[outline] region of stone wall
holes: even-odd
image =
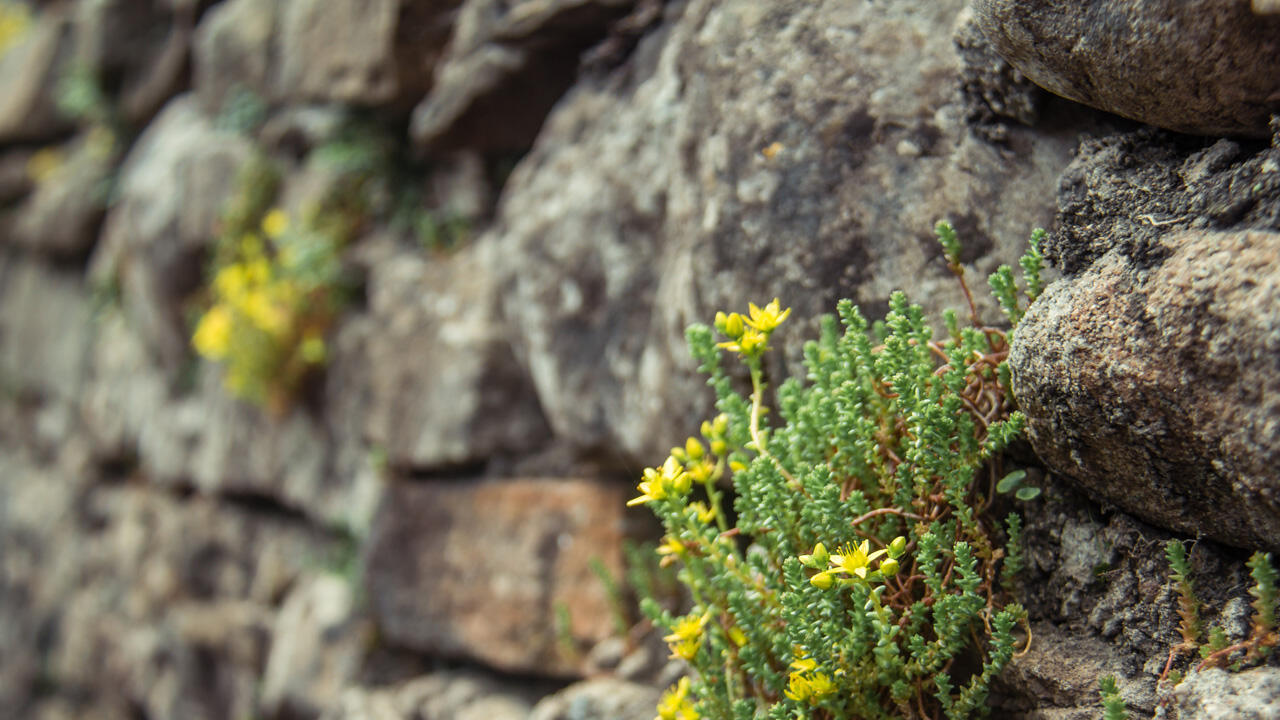
[[[1022,589],[1036,641],[1004,676],[990,702],[1002,718],[1096,718],[1098,676],[1112,673],[1138,716],[1243,717],[1278,701],[1276,669],[1195,677],[1161,700],[1154,689],[1179,623],[1161,543],[1175,536],[1203,538],[1191,556],[1215,620],[1236,628],[1244,614],[1244,550],[1280,548],[1280,120],[1280,14],[1271,2],[1226,0],[1123,2],[632,0],[172,0],[0,3],[22,32],[0,40],[0,680],[0,708],[27,718],[651,718],[659,690],[680,673],[659,643],[614,629],[615,604],[592,568],[622,572],[625,541],[653,535],[641,512],[623,507],[640,468],[657,463],[710,412],[710,399],[683,348],[686,324],[777,296],[794,309],[775,370],[792,373],[820,315],[848,296],[877,318],[896,288],[934,312],[963,302],[931,233],[944,217],[960,230],[968,270],[978,278],[1019,257],[1031,227],[1049,228],[1047,254],[1061,273],[1017,330],[1011,367],[1032,432],[1020,455],[1045,493],[1024,506],[1029,567]],[[227,394],[220,367],[190,350],[218,228],[248,160],[264,154],[284,169],[280,202],[294,211],[330,191],[334,178],[307,159],[339,146],[358,122],[401,168],[341,256],[352,299],[327,336],[327,362],[283,411],[271,412]],[[397,198],[431,214],[405,225]],[[1228,684],[1239,705],[1214,700]]]

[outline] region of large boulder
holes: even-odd
[[[1237,0],[1036,0],[977,0],[973,7],[989,40],[1017,69],[1050,92],[1117,114],[1171,130],[1209,135],[1267,136],[1270,115],[1280,110],[1280,18]]]
[[[778,336],[792,352],[816,327],[805,320],[832,311],[838,298],[852,297],[874,318],[883,314],[890,291],[902,289],[932,310],[963,305],[961,291],[946,269],[932,229],[938,218],[951,218],[965,240],[972,283],[1022,253],[1028,230],[1051,220],[1055,185],[1075,146],[1075,129],[1010,127],[1002,145],[971,132],[963,92],[963,58],[950,39],[963,2],[881,5],[693,0],[669,5],[664,25],[644,39],[625,66],[606,78],[581,82],[550,114],[534,148],[510,177],[494,229],[483,237],[503,288],[502,307],[521,360],[529,367],[544,411],[557,434],[617,462],[653,462],[693,429],[710,404],[686,354],[683,332],[687,324],[779,296],[794,318]],[[1063,106],[1061,114],[1088,122],[1088,111]]]
[[[611,635],[610,599],[591,566],[597,562],[616,576],[621,568],[624,500],[622,488],[582,480],[516,479],[478,482],[394,483],[376,517],[366,559],[369,598],[384,637],[394,644],[439,656],[473,658],[505,672],[558,676],[571,675],[582,666],[585,648]],[[562,607],[570,626],[557,628]]]
[[[1010,360],[1014,391],[1028,419],[1031,442],[1049,467],[1075,480],[1089,492],[1159,526],[1240,546],[1280,549],[1280,484],[1274,471],[1280,461],[1280,365],[1280,279],[1275,270],[1280,253],[1280,233],[1260,231],[1220,232],[1188,231],[1163,238],[1136,257],[1114,248],[1078,274],[1049,287],[1019,325]]]
[[[1015,392],[1030,421],[1033,443],[1051,468],[1100,496],[1158,525],[1247,547],[1275,547],[1275,486],[1265,469],[1280,449],[1272,428],[1269,387],[1276,377],[1271,332],[1276,237],[1280,237],[1280,147],[1224,140],[1210,143],[1149,130],[1085,139],[1059,186],[1059,226],[1045,244],[1045,255],[1066,274],[1035,303],[1015,334],[1011,360]]]

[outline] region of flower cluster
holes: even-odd
[[[223,364],[225,386],[236,395],[280,413],[287,408],[304,377],[327,361],[325,337],[339,309],[340,249],[346,238],[316,229],[318,213],[297,222],[283,209],[272,206],[278,182],[274,169],[264,158],[256,158],[242,170],[238,193],[226,207],[212,265],[208,308],[197,321],[192,336],[192,346],[202,357]]]
[[[838,582],[842,587],[861,582],[879,581],[896,575],[899,568],[898,559],[904,554],[907,543],[906,537],[898,536],[887,547],[869,552],[869,541],[865,539],[859,544],[848,543],[835,554],[830,554],[821,542],[817,543],[812,554],[801,554],[798,559],[802,565],[819,571],[809,579],[811,584],[822,589],[829,589]],[[870,563],[885,555],[889,555],[873,570]],[[848,577],[838,578],[841,574]]]
[[[819,670],[817,661],[803,657],[791,663],[792,670],[788,677],[788,685],[783,694],[791,700],[815,705],[824,698],[835,693],[837,689],[835,684],[829,675]]]
[[[715,328],[731,339],[726,342],[719,343],[719,347],[738,353],[746,357],[758,357],[768,350],[767,342],[770,335],[790,314],[790,309],[781,310],[779,301],[776,297],[762,309],[749,302],[749,316],[745,318],[739,314],[718,312],[715,318]]]
[[[290,218],[278,207],[265,214],[258,231],[241,234],[233,249],[234,260],[217,268],[212,283],[213,303],[197,324],[192,339],[195,350],[208,359],[226,363],[225,385],[238,395],[258,401],[281,403],[290,388],[278,387],[281,380],[295,381],[306,368],[324,363],[326,356],[324,335],[329,319],[315,309],[325,306],[316,295],[324,289],[309,286],[300,270],[297,250],[284,241]]]
[[[850,302],[839,303],[839,319],[824,318],[820,340],[805,345],[806,381],[788,380],[771,393],[764,367],[771,334],[791,315],[777,299],[744,313],[716,313],[714,328],[694,325],[687,334],[692,353],[715,391],[719,414],[672,452],[661,467],[646,469],[631,503],[654,511],[666,530],[657,554],[688,590],[692,609],[663,606],[651,597],[641,607],[663,632],[674,656],[687,662],[693,673],[666,692],[658,719],[697,717],[734,718],[963,718],[982,714],[988,686],[1023,642],[1013,632],[1025,613],[1005,595],[1019,564],[1017,515],[1000,525],[990,515],[995,479],[1003,475],[1001,450],[1023,431],[1005,384],[1006,334],[976,321],[962,328],[952,313],[947,319],[948,336],[938,341],[922,312],[895,292],[887,318],[874,332]],[[751,385],[744,395],[722,363],[726,350],[745,364]],[[965,286],[952,231],[939,227],[951,268]],[[779,422],[771,424],[765,397],[776,397]],[[974,660],[961,670],[953,660],[961,655]],[[1023,278],[1026,288],[1039,288],[1038,278]]]

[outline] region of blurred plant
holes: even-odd
[[[264,100],[255,92],[242,84],[235,84],[224,98],[223,104],[213,123],[217,129],[242,135],[249,136],[258,130],[267,117],[268,107]]]
[[[824,318],[820,340],[805,345],[806,384],[791,378],[777,389],[780,426],[768,427],[764,360],[772,333],[790,314],[775,300],[746,314],[716,314],[715,328],[725,339],[717,344],[710,328],[694,325],[687,334],[692,353],[714,389],[720,413],[657,468],[646,469],[632,504],[647,504],[667,530],[658,552],[680,566],[678,577],[690,592],[694,607],[681,615],[648,598],[642,608],[663,629],[674,656],[687,660],[695,674],[667,692],[658,717],[963,718],[983,713],[989,684],[1015,654],[1014,628],[1026,615],[995,582],[1021,565],[1016,515],[1006,520],[1008,546],[990,514],[1001,449],[1021,434],[1024,421],[1012,408],[1003,366],[1008,350],[1005,332],[979,324],[951,226],[941,222],[937,230],[950,266],[969,299],[972,323],[962,328],[951,312],[948,339],[936,342],[921,309],[895,292],[882,331],[869,335],[867,323],[852,302],[838,303],[839,320]],[[722,351],[734,353],[747,368],[751,392],[742,396],[721,364]],[[1024,263],[1026,288],[1040,288],[1037,263]],[[721,481],[729,476],[736,494],[731,518]]]
[[[192,340],[199,355],[225,364],[225,385],[235,394],[280,414],[288,408],[301,382],[309,372],[324,365],[327,357],[325,336],[343,304],[340,289],[341,265],[339,255],[350,234],[334,232],[336,224],[327,222],[328,211],[312,213],[299,224],[282,209],[272,207],[280,176],[269,160],[259,155],[242,167],[237,190],[225,209],[213,259],[210,306],[197,323]]]
[[[96,72],[89,66],[81,63],[72,63],[63,72],[57,83],[55,99],[59,111],[67,118],[84,124],[101,126],[105,128],[115,128],[117,124],[116,114],[107,96],[102,87]]]

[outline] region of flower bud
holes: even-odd
[[[721,413],[714,418],[712,427],[714,435],[722,435],[727,432],[729,419],[726,413]]]
[[[733,313],[728,315],[725,322],[723,331],[726,336],[736,339],[741,337],[745,329],[743,319],[738,313]]]
[[[896,559],[891,558],[887,558],[880,562],[879,569],[880,573],[885,577],[891,577],[896,575],[899,569],[899,565]]]
[[[896,558],[901,556],[904,552],[906,548],[907,542],[906,538],[902,536],[897,536],[890,544],[888,548],[888,554],[890,558]]]
[[[685,451],[688,457],[694,460],[699,460],[704,456],[705,452],[704,446],[696,438],[690,437],[686,440],[685,447]]]
[[[724,334],[729,334],[726,332],[727,316],[722,310],[715,313],[714,324],[715,329]]]
[[[810,583],[817,588],[824,590],[831,588],[834,582],[833,578],[829,572],[821,572],[810,578]]]

